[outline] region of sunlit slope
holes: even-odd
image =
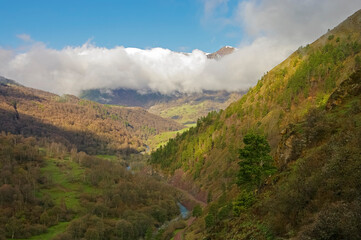
[[[347,221],[356,221],[358,216],[350,214],[357,209],[358,184],[354,181],[361,176],[359,172],[350,170],[360,168],[355,156],[359,156],[358,134],[360,130],[360,106],[361,32],[361,11],[358,11],[338,26],[328,32],[312,44],[301,47],[288,58],[262,77],[254,88],[238,101],[233,103],[225,110],[219,113],[213,112],[198,122],[197,126],[169,141],[167,145],[152,154],[151,163],[161,171],[167,173],[175,185],[181,186],[200,199],[210,203],[202,216],[186,233],[187,239],[201,239],[205,237],[209,239],[272,239],[276,237],[302,239],[319,239],[322,234],[330,234],[340,228],[340,237],[357,236],[358,233],[345,225],[335,224],[327,225],[328,218],[335,222],[337,218]],[[243,145],[242,140],[246,133],[250,132],[266,136],[271,146],[271,154],[279,171],[273,179],[266,183],[262,191],[254,195],[256,199],[253,207],[237,216],[232,210],[232,205],[241,190],[236,184],[239,167],[239,150]],[[351,215],[349,219],[337,210],[338,206]],[[333,206],[330,211],[325,208],[329,203]],[[346,173],[344,180],[339,177]],[[212,227],[206,229],[207,223]],[[294,170],[293,163],[298,166]]]
[[[260,79],[257,85],[238,101],[231,104],[226,110],[219,113],[212,112],[198,122],[196,127],[170,141],[168,145],[153,154],[150,162],[171,174],[178,169],[186,173],[185,181],[194,182],[198,187],[198,192],[208,192],[212,191],[214,196],[219,196],[222,188],[232,188],[237,172],[238,150],[241,146],[242,136],[251,131],[266,135],[271,146],[273,155],[275,153],[283,132],[290,123],[295,123],[303,120],[306,113],[312,108],[324,106],[331,93],[361,65],[360,55],[361,45],[361,12],[359,11],[335,28],[310,45],[301,47],[282,63],[277,66]]]

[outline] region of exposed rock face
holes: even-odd
[[[336,106],[340,105],[347,96],[355,96],[360,95],[361,91],[361,70],[358,70],[350,76],[350,78],[342,82],[338,88],[332,93],[327,103],[326,107],[327,111],[332,109]]]
[[[291,124],[284,130],[283,130],[281,134],[283,135],[281,140],[279,143],[276,153],[275,160],[278,167],[282,169],[283,168],[290,162],[295,160],[301,156],[302,150],[306,145],[306,140],[302,138],[302,137],[297,131],[295,126]]]

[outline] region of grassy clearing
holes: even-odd
[[[153,137],[148,140],[147,145],[153,150],[158,148],[161,146],[165,145],[168,141],[170,139],[176,137],[177,134],[180,134],[186,131],[191,127],[189,126],[193,126],[195,124],[189,124],[184,128],[180,130],[176,131],[164,132],[157,135]]]
[[[197,120],[200,116],[204,114],[204,112],[207,112],[207,108],[204,102],[203,103],[193,105],[189,104],[184,104],[180,106],[177,106],[169,108],[160,112],[159,116],[166,118],[172,118],[176,121],[182,124],[186,124],[188,122],[193,122]],[[175,120],[176,116],[179,116],[179,118]]]
[[[51,158],[46,160],[46,166],[42,168],[43,174],[50,180],[52,184],[50,188],[45,189],[41,189],[40,194],[49,194],[50,196],[56,204],[59,204],[62,199],[64,199],[66,206],[78,212],[82,208],[79,203],[79,195],[84,192],[89,193],[96,193],[100,191],[88,185],[83,182],[84,174],[84,169],[74,162],[68,160],[64,160],[54,159]]]
[[[49,187],[41,189],[37,196],[48,194],[54,202],[55,204],[59,204],[63,199],[68,209],[72,209],[76,212],[79,212],[83,210],[79,202],[80,194],[85,193],[100,193],[101,190],[84,183],[84,169],[75,162],[70,161],[69,158],[59,159],[50,158],[45,161],[46,165],[41,170],[48,180],[50,182]],[[64,232],[69,223],[70,222],[62,222],[47,229],[46,233],[29,238],[29,239],[44,240],[52,239],[54,237],[58,234]],[[109,159],[113,159],[117,156],[105,156]]]
[[[184,229],[178,229],[174,231],[174,236],[170,239],[173,240],[174,240],[176,235],[178,235],[176,234]]]

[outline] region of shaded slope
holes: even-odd
[[[7,131],[28,136],[46,137],[56,139],[58,138],[68,145],[74,144],[80,149],[90,153],[112,151],[141,151],[144,147],[144,143],[149,137],[165,131],[178,130],[182,128],[182,126],[170,120],[166,120],[149,113],[143,109],[137,108],[127,108],[114,106],[104,105],[85,100],[81,100],[71,95],[58,96],[50,93],[11,84],[2,84],[0,87],[0,107],[2,114],[0,130]]]

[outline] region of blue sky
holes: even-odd
[[[361,8],[361,0],[335,0],[136,0],[0,0],[0,75],[15,80],[24,85],[60,94],[68,93],[78,94],[83,90],[97,88],[127,88],[171,94],[175,92],[198,92],[204,90],[244,90],[255,85],[262,75],[281,62],[302,45],[311,43]],[[208,58],[204,52],[213,52],[226,45],[236,46],[237,50],[232,54],[217,61]],[[184,55],[178,51],[190,53]]]
[[[226,45],[237,46],[241,41],[243,35],[240,26],[236,24],[224,24],[216,18],[231,16],[239,3],[239,1],[232,0],[228,1],[216,0],[211,1],[197,0],[71,0],[0,0],[0,46],[4,48],[15,48],[22,44],[22,40],[16,37],[20,34],[27,34],[35,41],[44,42],[49,48],[61,49],[67,46],[80,46],[90,39],[96,46],[111,48],[117,46],[134,47],[143,49],[157,47],[167,48],[176,51],[185,51],[189,52],[196,48],[208,52],[213,52]]]

